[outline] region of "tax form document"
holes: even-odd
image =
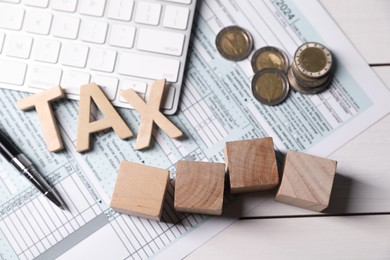
[[[278,152],[284,153],[289,149],[304,151],[319,156],[327,156],[385,115],[390,111],[389,92],[318,2],[298,0],[250,0],[232,1],[208,0],[200,1],[193,29],[192,42],[179,112],[170,118],[187,135],[184,139],[172,140],[159,130],[154,131],[154,143],[148,150],[135,151],[135,139],[121,140],[111,131],[95,134],[90,151],[81,154],[76,152],[78,108],[78,102],[66,100],[57,103],[54,107],[66,148],[63,152],[55,153],[48,152],[44,143],[36,111],[22,112],[16,107],[16,100],[28,96],[24,93],[0,89],[0,108],[1,127],[27,155],[47,179],[54,185],[69,207],[69,211],[62,211],[52,205],[2,158],[0,158],[0,259],[143,259],[147,258],[176,259],[182,258],[235,221],[239,215],[263,202],[244,203],[237,211],[238,198],[231,198],[232,203],[224,205],[224,214],[220,218],[193,214],[178,214],[173,207],[173,182],[169,185],[161,222],[119,214],[108,208],[121,159],[169,169],[174,180],[176,162],[181,159],[203,161],[224,162],[223,152],[225,141],[271,136]],[[329,90],[317,95],[304,95],[292,91],[284,103],[273,107],[262,105],[255,100],[251,93],[250,86],[253,75],[249,58],[240,62],[232,62],[222,58],[216,50],[214,41],[217,33],[223,28],[235,24],[248,30],[253,36],[255,49],[269,45],[283,49],[291,58],[298,46],[307,41],[315,41],[324,44],[334,55],[337,65],[333,82]],[[139,114],[134,110],[118,109],[119,113],[134,132],[138,132]],[[264,204],[264,211],[271,215],[277,202]]]

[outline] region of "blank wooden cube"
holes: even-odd
[[[236,193],[251,192],[255,191],[272,189],[278,185],[279,179],[273,141],[271,137],[261,138],[256,139],[227,142],[225,145],[225,160],[230,180],[230,185],[231,193],[235,194]]]
[[[276,196],[276,200],[288,204],[319,212],[323,210],[328,206],[336,169],[337,162],[332,160],[294,151],[288,151],[285,159],[283,175],[281,185]]]
[[[169,174],[168,170],[144,165],[126,161],[122,161],[119,170],[111,202],[110,207],[119,212],[139,217],[148,218],[154,220],[160,220],[166,189],[169,178]]]
[[[221,163],[198,162],[190,161],[178,161],[176,168],[176,174],[175,191],[174,206],[177,211],[184,212],[204,214],[219,215],[222,213],[224,186],[225,165]]]

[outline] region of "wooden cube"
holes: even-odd
[[[332,160],[294,151],[288,151],[285,160],[282,181],[276,196],[276,200],[287,204],[319,212],[323,210],[328,206],[334,178],[337,164],[337,162]]]
[[[225,170],[225,165],[221,163],[198,162],[190,161],[179,161],[176,166],[176,174],[175,191],[174,206],[177,211],[182,212],[216,215],[222,214],[224,186]]]
[[[166,189],[169,178],[169,174],[168,170],[144,165],[126,161],[122,161],[119,170],[111,202],[110,207],[119,212],[139,217],[142,217],[154,220],[160,220]]]
[[[248,140],[244,140],[228,142],[225,145],[225,160],[230,180],[230,185],[231,193],[235,194],[236,193],[251,192],[255,191],[272,189],[278,185],[279,181],[276,158],[274,148],[273,139],[270,137]]]

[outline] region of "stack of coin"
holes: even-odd
[[[252,57],[251,64],[255,74],[252,80],[252,92],[255,98],[260,102],[267,105],[277,105],[284,101],[288,95],[289,91],[289,84],[286,75],[289,65],[288,56],[281,50],[275,47],[267,46],[257,50]]]
[[[295,53],[293,62],[288,71],[288,79],[291,87],[297,91],[306,94],[313,94],[318,93],[328,88],[332,80],[332,73],[331,73],[333,62],[332,56],[329,50],[321,44],[313,42],[309,42],[300,46]]]

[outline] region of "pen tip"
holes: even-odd
[[[57,206],[61,209],[65,211],[66,211],[67,208],[65,204],[60,198],[54,190],[51,190],[51,192],[48,192],[45,196]]]

